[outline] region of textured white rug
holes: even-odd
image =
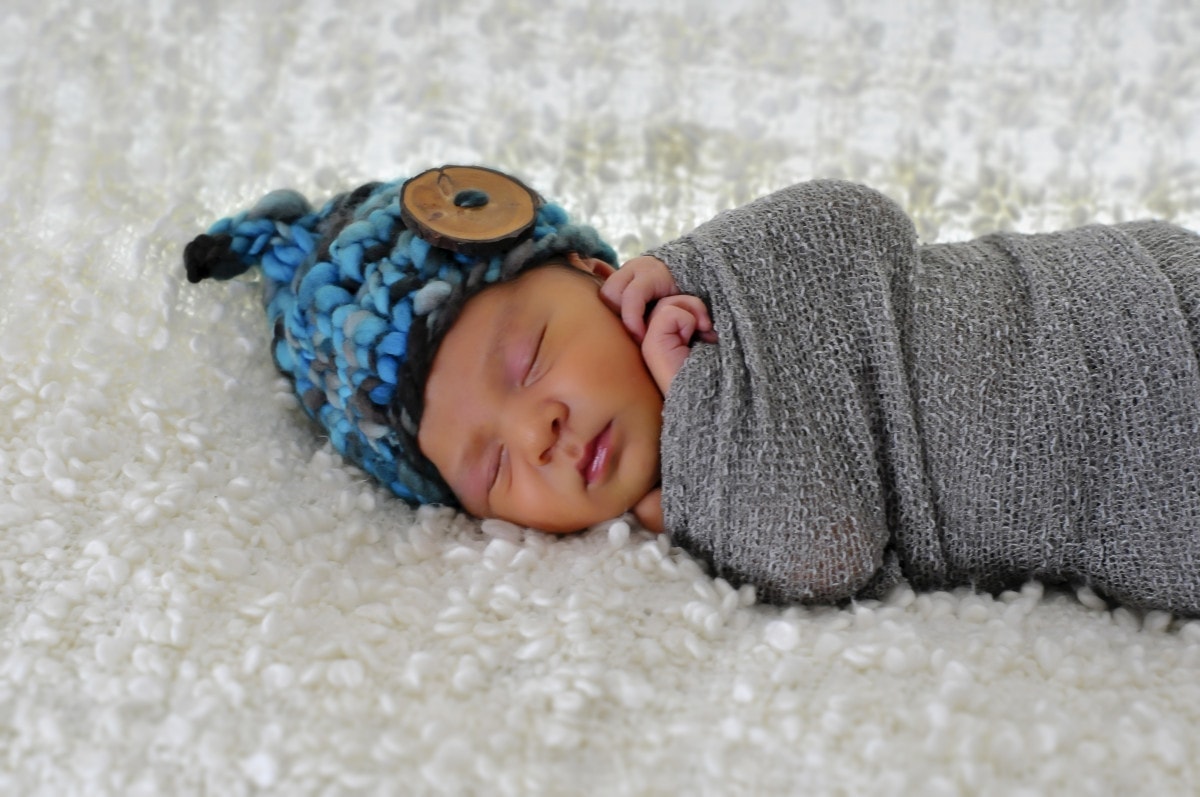
[[[0,18],[0,657],[0,793],[17,795],[686,794],[1192,794],[1200,787],[1200,624],[1106,610],[1085,594],[911,594],[843,610],[766,608],[704,575],[687,557],[621,522],[561,540],[439,511],[412,512],[338,460],[309,427],[270,365],[255,283],[187,286],[179,248],[209,222],[284,184],[314,196],[447,162],[483,162],[514,171],[606,232],[626,257],[754,195],[812,176],[848,176],[882,188],[912,211],[925,238],[956,239],[999,227],[1027,230],[1154,215],[1200,228],[1200,7],[1188,0],[813,2],[482,0],[425,3],[327,2],[198,3],[7,0]]]

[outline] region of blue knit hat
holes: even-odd
[[[229,279],[259,265],[265,278],[264,304],[274,332],[273,356],[278,369],[291,380],[304,410],[325,429],[334,447],[409,503],[458,505],[452,491],[417,446],[417,434],[423,411],[424,389],[438,346],[468,300],[486,288],[511,279],[546,260],[572,252],[616,264],[616,252],[589,227],[570,223],[564,209],[535,197],[530,228],[504,240],[460,246],[405,217],[401,202],[406,180],[369,184],[331,199],[317,212],[301,194],[287,189],[266,194],[252,209],[221,220],[186,246],[184,257],[188,280]],[[469,207],[488,201],[480,192],[459,192],[458,203]]]

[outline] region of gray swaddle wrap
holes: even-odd
[[[724,214],[651,253],[666,262],[682,290],[708,301],[720,343],[696,345],[672,384],[665,406],[662,445],[663,511],[673,542],[712,564],[716,575],[757,586],[762,600],[827,601],[878,594],[904,577],[919,589],[971,584],[994,590],[1032,579],[1085,584],[1126,605],[1200,615],[1200,236],[1168,224],[1146,222],[1037,235],[998,234],[965,243],[919,246],[910,220],[894,203],[872,189],[833,180],[800,184]]]

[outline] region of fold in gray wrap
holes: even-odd
[[[903,578],[922,589],[969,585],[995,591],[1035,578],[1048,583],[1086,584],[1124,605],[1200,614],[1200,236],[1156,221],[1036,235],[997,234],[965,243],[920,246],[906,214],[873,189],[821,180],[794,186],[722,215],[651,253],[666,262],[682,290],[708,302],[720,343],[696,345],[672,384],[664,409],[662,465],[664,519],[673,542],[710,563],[716,576],[754,585],[767,602],[830,601],[880,594]]]

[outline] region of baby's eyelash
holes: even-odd
[[[536,366],[546,331],[543,327],[526,365],[522,379],[522,384],[527,384]],[[503,446],[499,446],[493,463],[490,467],[490,474],[488,482],[488,490],[489,494],[495,487],[498,481],[505,450]]]
[[[499,476],[501,460],[503,455],[503,447],[498,447],[496,455],[494,459],[494,463],[491,467],[491,472],[489,482],[489,492],[495,488]]]
[[[527,384],[530,376],[533,372],[536,364],[540,355],[541,346],[547,330],[543,328],[533,349],[523,378],[523,383]]]

